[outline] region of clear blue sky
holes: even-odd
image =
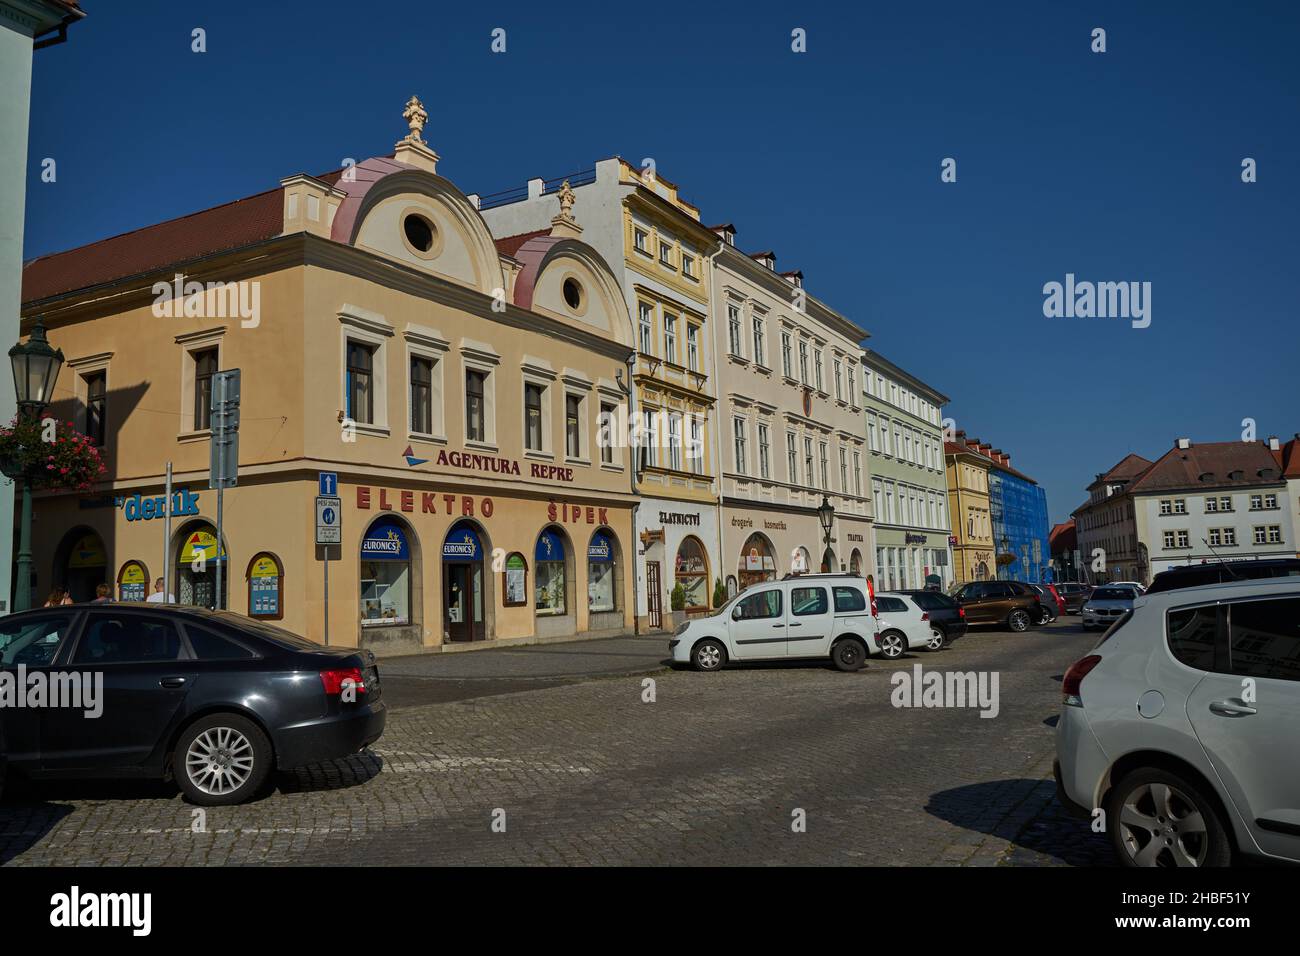
[[[26,257],[63,249],[273,187],[284,176],[387,153],[404,131],[401,104],[416,92],[431,113],[425,136],[444,158],[439,169],[465,190],[485,193],[586,168],[603,156],[651,157],[709,222],[734,221],[744,250],[775,249],[780,269],[802,268],[809,290],[869,330],[873,347],[947,394],[957,426],[1012,453],[1013,464],[1045,484],[1053,521],[1084,501],[1087,482],[1131,450],[1155,458],[1181,434],[1201,441],[1238,439],[1243,417],[1257,420],[1260,437],[1299,432],[1297,290],[1300,267],[1300,4],[1166,2],[846,4],[791,3],[661,4],[164,2],[83,0],[89,18],[71,28],[69,44],[36,53],[28,178]],[[1140,331],[1122,319],[1045,319],[1041,287],[1070,273],[1092,281],[1151,281],[1152,326]],[[1242,157],[1257,159],[1259,182],[1240,182]],[[208,53],[190,53],[192,28],[206,28]],[[808,53],[790,52],[792,28],[807,29]],[[42,158],[57,159],[58,183],[40,182]],[[1092,28],[1107,29],[1107,53],[1090,52]],[[939,182],[944,157],[957,159],[957,183]],[[507,30],[507,53],[490,53],[490,32]]]

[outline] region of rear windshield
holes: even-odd
[[[1132,600],[1136,594],[1131,588],[1098,588],[1092,592],[1091,597],[1094,600]]]
[[[291,650],[305,650],[312,651],[321,649],[322,645],[282,628],[229,611],[219,611],[208,616],[238,630],[249,632]]]
[[[955,600],[943,594],[932,592],[920,592],[912,594],[914,601],[924,610],[954,609],[958,606]]]

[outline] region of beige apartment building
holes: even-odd
[[[721,469],[720,526],[722,565],[729,594],[788,572],[849,571],[864,575],[875,571],[861,398],[860,345],[867,332],[804,291],[801,272],[777,273],[774,252],[745,253],[735,246],[736,230],[729,224],[714,227],[723,244],[713,260],[713,348],[716,356],[719,410],[717,431]],[[817,510],[824,500],[831,504],[834,514],[828,545]]]
[[[990,509],[989,480],[990,459],[965,442],[964,435],[958,432],[958,442],[945,442],[945,455],[948,502],[951,514],[955,583],[994,579],[998,574]]]
[[[411,130],[393,152],[323,176],[292,175],[267,192],[29,263],[24,271],[23,328],[39,313],[66,359],[52,413],[74,420],[102,446],[108,473],[91,496],[43,493],[35,504],[36,595],[62,584],[84,599],[99,581],[114,584],[123,597],[141,597],[168,564],[178,602],[216,605],[216,567],[221,565],[225,605],[323,640],[385,653],[434,649],[465,643],[632,630],[633,578],[624,565],[635,553],[629,451],[603,440],[600,425],[623,406],[633,345],[632,320],[616,274],[575,228],[570,195],[546,230],[503,247],[495,241],[474,204],[437,170],[439,158],[421,135],[427,115],[413,97],[404,114]],[[210,382],[215,371],[237,368],[242,376],[238,487],[225,491],[223,536],[217,537],[214,491],[208,490]],[[341,505],[342,545],[314,544],[319,474],[335,474]],[[175,473],[170,536],[165,533],[163,478],[168,461]],[[212,292],[190,283],[229,283]]]

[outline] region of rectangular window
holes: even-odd
[[[692,413],[690,417],[690,445],[687,452],[691,472],[695,474],[701,474],[703,469],[703,455],[704,445],[702,437],[702,421],[699,415]]]
[[[1254,494],[1249,496],[1249,506],[1250,510],[1260,510],[1262,507],[1262,495]]]
[[[728,314],[729,345],[731,355],[742,356],[741,329],[741,322],[740,311],[735,305],[728,305]]]
[[[1208,538],[1209,545],[1218,547],[1223,543],[1221,539],[1221,534],[1220,529],[1215,528],[1213,529],[1209,529]]]
[[[821,489],[825,490],[829,490],[828,458],[828,444],[825,442],[819,442],[819,459],[820,467]]]
[[[646,303],[642,302],[638,304],[639,319],[640,351],[647,355],[653,355],[653,307]]]
[[[848,400],[851,405],[856,406],[857,402],[855,379],[855,373],[852,366],[850,366],[847,375]]]
[[[792,588],[791,593],[791,613],[795,616],[819,615],[828,613],[829,605],[826,589],[821,587],[809,587],[805,588]]]
[[[602,403],[599,423],[601,446],[601,461],[605,464],[614,464],[615,430],[617,426],[617,408],[613,405]]]
[[[84,377],[86,392],[86,410],[85,433],[91,440],[95,446],[104,446],[106,442],[106,371],[100,370],[89,374]]]
[[[669,466],[674,470],[682,470],[682,416],[678,413],[671,413],[668,421],[669,429]]]
[[[693,371],[699,371],[699,357],[698,338],[699,326],[692,324],[687,324],[687,367]]]
[[[484,390],[486,374],[480,370],[470,369],[466,371],[466,440],[482,442],[486,440]]]
[[[410,431],[419,434],[430,434],[432,430],[432,359],[413,355],[410,359]]]
[[[1179,548],[1185,548],[1189,547],[1189,533],[1185,530],[1179,530],[1177,533],[1177,542]]]
[[[809,384],[808,363],[808,350],[806,341],[800,340],[799,345],[800,377],[800,381],[805,384]]]
[[[656,462],[657,430],[657,420],[656,413],[652,410],[642,410],[642,426],[640,438],[640,455],[642,468],[655,466]]]
[[[856,495],[862,496],[862,484],[861,455],[859,451],[854,451],[854,490]]]
[[[580,458],[582,454],[581,441],[581,414],[582,400],[580,396],[572,395],[566,395],[566,418],[565,422],[566,436],[566,455],[571,458]]]
[[[1205,500],[1205,511],[1208,513],[1214,513],[1218,511],[1218,500],[1214,497],[1207,497]]]
[[[637,251],[648,254],[648,237],[647,232],[639,228],[634,228],[634,247]]]
[[[1175,535],[1173,531],[1165,531],[1163,534],[1163,544],[1166,549],[1171,549],[1175,547]]]
[[[847,452],[842,446],[839,450],[839,456],[840,478],[841,480],[840,489],[843,494],[849,492],[848,475]]]
[[[1268,539],[1269,543],[1281,543],[1282,539],[1281,534],[1281,526],[1279,525],[1268,526]]]
[[[874,414],[868,414],[868,429],[869,449],[874,452],[878,450],[876,424],[876,419]]]
[[[676,342],[676,316],[665,312],[664,317],[664,340],[665,348],[664,357],[667,362],[673,364],[677,363]]]
[[[764,326],[763,319],[758,316],[754,316],[752,323],[753,349],[753,359],[756,364],[761,366],[765,366],[764,333]]]
[[[791,432],[787,432],[786,440],[787,452],[788,481],[792,484],[798,484],[797,442],[795,433]]]
[[[1225,528],[1223,531],[1223,544],[1226,546],[1236,546],[1235,528]]]
[[[815,480],[813,449],[813,442],[811,438],[805,436],[804,443],[804,474],[805,480],[808,484],[812,484]]]
[[[1266,531],[1264,526],[1253,526],[1253,540],[1254,544],[1265,544],[1267,539]]]
[[[1172,512],[1172,504],[1170,500],[1159,500],[1159,515],[1170,515]]]
[[[835,397],[837,401],[843,401],[842,384],[842,364],[840,360],[836,359],[833,364],[833,368]]]
[[[819,349],[814,349],[814,361],[815,387],[819,392],[823,391],[823,366],[822,351]]]
[[[770,478],[770,454],[769,429],[766,424],[760,423],[758,427],[759,455],[760,477],[765,480]]]
[[[684,252],[682,254],[682,271],[683,275],[689,278],[694,278],[694,257]]]
[[[1275,509],[1278,507],[1276,494],[1265,494],[1263,507],[1266,509]]]
[[[528,450],[540,452],[544,450],[543,420],[542,409],[544,386],[532,383],[526,383],[524,391],[525,399],[525,446]]]
[[[218,351],[215,347],[192,353],[195,374],[194,415],[193,430],[208,430],[211,425],[212,378],[218,370]],[[351,354],[354,343],[349,342],[349,408],[345,410],[348,417],[355,421],[369,421],[369,417],[361,420],[352,410]],[[367,376],[366,398],[368,410],[369,397]]]
[[[659,246],[659,260],[662,265],[672,268],[672,247],[670,243],[660,241]]]
[[[782,360],[783,374],[788,378],[793,378],[792,367],[792,351],[791,338],[789,333],[783,331],[781,335],[782,349]]]
[[[744,418],[733,418],[734,451],[735,455],[735,466],[738,473],[744,475],[748,474],[745,422]]]
[[[1273,599],[1248,601],[1228,605],[1230,668],[1235,675],[1293,681],[1300,680],[1300,630],[1295,626],[1300,617],[1300,598],[1282,597]]]
[[[1182,515],[1187,513],[1186,503],[1185,499],[1176,499],[1174,502],[1174,514]]]

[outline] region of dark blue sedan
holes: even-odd
[[[273,768],[286,769],[354,754],[382,736],[386,714],[377,670],[372,652],[322,646],[279,628],[229,612],[144,603],[103,603],[40,609],[0,617],[0,775],[6,764],[32,778],[171,777],[193,803],[210,806],[240,803],[259,793]]]

